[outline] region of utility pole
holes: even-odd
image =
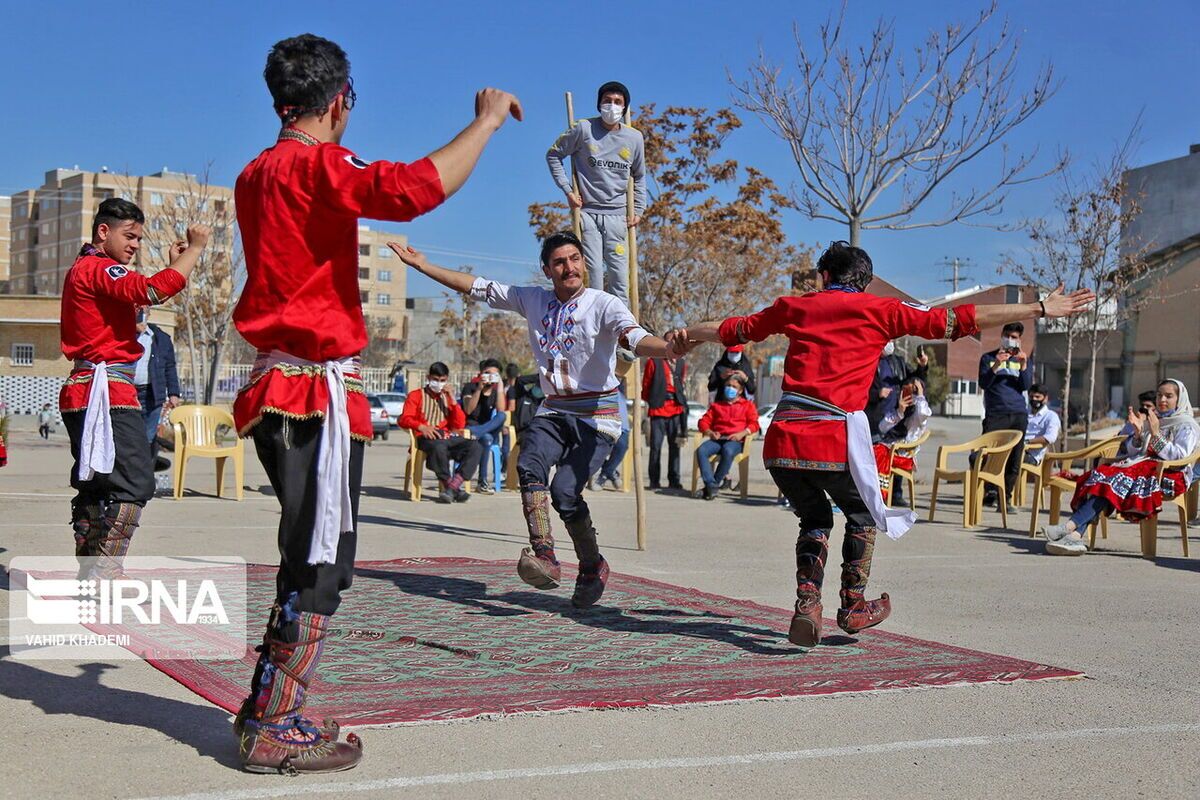
[[[965,273],[974,265],[970,258],[952,257],[947,256],[938,264],[949,271],[949,277],[943,277],[940,282],[952,284],[952,292],[957,292],[959,288],[959,284],[960,280],[965,280],[966,276]]]

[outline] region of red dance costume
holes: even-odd
[[[274,146],[264,151],[245,168],[236,182],[235,196],[248,276],[233,318],[241,335],[262,354],[277,350],[313,363],[356,356],[368,342],[358,283],[358,218],[406,222],[437,207],[446,199],[439,174],[428,157],[411,164],[382,161],[367,163],[339,144],[321,143],[294,129],[286,129]],[[296,419],[323,417],[330,403],[323,370],[289,364],[278,364],[256,373],[236,398],[234,414],[239,434],[246,436],[266,412]],[[373,438],[369,407],[357,375],[349,373],[347,407],[352,437],[366,442]]]

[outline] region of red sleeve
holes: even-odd
[[[655,360],[652,359],[647,360],[645,369],[642,378],[642,395],[643,399],[648,395],[652,381],[652,377],[655,367]]]
[[[409,393],[406,397],[403,410],[398,423],[400,427],[414,431],[425,424],[421,399],[424,391],[415,391]]]
[[[782,333],[787,322],[787,307],[782,297],[771,306],[752,315],[728,318],[721,323],[719,330],[721,341],[726,347],[751,341],[762,341],[771,335]]]
[[[746,401],[744,405],[747,426],[751,433],[757,433],[760,429],[757,410],[753,403]]]
[[[435,208],[446,199],[439,173],[432,161],[425,158],[411,164],[384,161],[366,162],[344,147],[332,144],[319,145],[316,164],[316,199],[349,216],[391,221],[408,221]]]
[[[87,277],[87,285],[95,294],[121,300],[134,305],[152,305],[162,303],[182,290],[187,281],[182,274],[171,268],[164,269],[149,278],[114,261],[107,263],[98,259],[94,265],[84,273]]]
[[[461,407],[458,403],[451,402],[447,410],[447,414],[446,421],[450,430],[460,430],[466,428],[466,416]]]
[[[947,308],[930,308],[895,300],[889,312],[890,339],[906,335],[913,335],[928,339],[950,339],[954,340],[970,335],[977,335],[979,331],[975,319],[975,305],[968,304]]]
[[[697,424],[698,430],[703,433],[708,431],[711,428],[713,412],[717,404],[715,403],[707,409],[705,413],[700,419]]]

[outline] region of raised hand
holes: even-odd
[[[400,258],[402,262],[409,266],[420,269],[429,265],[427,257],[422,253],[411,246],[403,245],[397,242],[387,242],[388,247]]]
[[[188,245],[186,241],[180,240],[171,244],[168,249],[168,263],[173,264],[183,253],[187,249]]]
[[[1130,405],[1127,409],[1127,417],[1126,421],[1133,429],[1136,432],[1141,431],[1143,417]]]
[[[186,233],[188,245],[202,248],[206,246],[211,236],[211,227],[201,224],[194,224],[189,226]]]
[[[1057,288],[1044,298],[1042,302],[1045,309],[1047,318],[1054,318],[1075,315],[1087,309],[1096,299],[1095,294],[1090,289],[1080,288],[1069,294],[1064,294],[1065,287],[1061,283]]]
[[[510,115],[517,121],[523,120],[523,110],[519,100],[513,94],[493,88],[486,88],[476,93],[475,104],[476,117],[488,121],[497,129],[502,126]]]

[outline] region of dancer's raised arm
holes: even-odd
[[[470,292],[473,284],[478,276],[465,272],[453,270],[431,264],[424,254],[414,248],[395,242],[388,242],[388,247],[407,265],[415,269],[422,274],[455,291],[465,294]]]

